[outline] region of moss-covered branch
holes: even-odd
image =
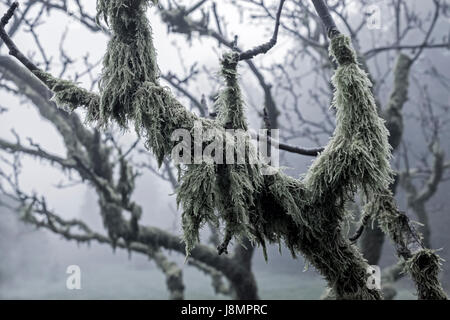
[[[341,224],[346,215],[345,203],[351,200],[360,188],[368,205],[366,211],[380,220],[383,230],[391,236],[399,254],[406,262],[419,291],[419,296],[425,298],[446,298],[437,277],[439,259],[435,253],[425,249],[404,214],[398,212],[389,186],[393,177],[389,162],[391,156],[387,130],[383,121],[378,115],[368,76],[359,66],[349,38],[338,33],[323,1],[314,1],[329,31],[331,38],[330,53],[339,65],[332,80],[336,89],[333,102],[337,115],[337,127],[329,143],[308,171],[304,179],[295,179],[278,172],[273,175],[263,176],[259,170],[265,166],[262,162],[250,163],[248,155],[244,164],[223,164],[204,162],[182,166],[180,187],[176,198],[183,207],[183,227],[187,253],[207,261],[215,258],[201,256],[203,248],[195,247],[201,226],[208,222],[225,225],[225,236],[218,253],[226,252],[228,244],[233,238],[240,239],[245,237],[264,248],[266,242],[284,242],[294,255],[303,254],[327,280],[335,296],[341,299],[381,299],[380,291],[367,287],[367,264],[359,252],[342,233]],[[160,86],[150,26],[145,16],[146,0],[98,0],[98,13],[109,23],[113,34],[104,61],[99,100],[90,93],[82,92],[74,85],[38,72],[36,74],[50,84],[57,102],[88,107],[89,118],[103,125],[113,120],[125,129],[133,121],[138,133],[145,137],[147,147],[154,153],[160,163],[171,154],[174,144],[171,137],[175,129],[185,129],[193,134],[199,122],[205,129],[213,129],[216,136],[221,137],[221,142],[233,139],[225,129],[247,130],[247,126],[237,73],[239,54],[235,52],[225,54],[222,61],[222,74],[225,84],[217,102],[219,114],[216,120],[201,119],[186,110],[174,97],[169,90]],[[159,246],[163,235],[150,237],[152,230],[145,228],[131,234],[140,242]],[[232,270],[222,269],[223,273],[233,279]],[[165,247],[180,247],[179,243],[165,243]],[[104,205],[114,204],[114,199],[105,198]],[[251,155],[254,150],[244,142],[245,147]]]

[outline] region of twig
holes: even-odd
[[[284,143],[282,143],[270,137],[262,137],[262,139],[270,138],[271,145],[278,146],[278,149],[293,153],[294,153],[307,156],[318,156],[320,152],[324,151],[324,147],[312,148],[306,148],[292,145]],[[260,135],[253,130],[249,130],[250,135],[253,139],[257,139],[261,138]]]
[[[275,27],[274,32],[271,39],[267,42],[250,50],[241,53],[239,59],[240,61],[245,60],[251,59],[260,54],[264,54],[274,47],[277,42],[278,35],[280,23],[280,20],[283,7],[285,0],[280,0],[280,1],[276,17]]]
[[[312,1],[317,13],[322,21],[326,29],[328,36],[331,38],[336,35],[340,33],[338,30],[334,20],[330,13],[330,12],[326,4],[323,0],[312,0]]]

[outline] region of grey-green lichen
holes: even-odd
[[[148,0],[97,0],[98,21],[102,17],[112,30],[112,36],[108,44],[107,50],[103,60],[103,69],[100,82],[100,88],[102,92],[99,109],[98,120],[103,124],[108,124],[112,118],[121,126],[126,128],[130,120],[134,120],[134,114],[140,111],[135,109],[138,105],[134,103],[136,93],[143,83],[151,83],[158,86],[159,71],[156,61],[156,55],[152,39],[152,32],[146,14]]]
[[[423,249],[413,255],[406,263],[405,270],[409,272],[416,285],[419,300],[441,300],[448,299],[439,281],[439,273],[441,269],[440,263],[441,259],[433,250]]]
[[[254,164],[249,160],[252,155],[250,142],[248,136],[243,136],[243,141],[233,141],[237,146],[233,152],[236,164],[194,164],[188,165],[186,170],[182,176],[180,187],[178,191],[178,200],[183,206],[183,220],[184,239],[186,243],[186,250],[188,254],[198,240],[199,227],[207,222],[217,225],[221,219],[225,225],[225,239],[219,252],[226,252],[228,244],[234,236],[239,239],[245,236],[255,241],[262,236],[259,230],[263,221],[256,207],[256,199],[263,181],[258,164]],[[216,124],[223,129],[247,130],[247,124],[244,109],[244,105],[238,81],[237,68],[239,53],[234,52],[223,55],[221,73],[225,81],[225,86],[219,95],[216,104],[218,112]],[[220,142],[223,146],[223,154],[222,159],[226,159],[226,145],[232,137],[219,130],[214,136],[220,136]],[[243,147],[245,159],[243,163],[239,163],[235,152]]]
[[[88,120],[93,121],[98,120],[98,113],[100,100],[99,96],[79,87],[71,81],[63,80],[55,78],[49,73],[37,70],[33,73],[50,88],[50,90],[54,92],[52,99],[58,106],[68,111],[72,111],[79,107],[84,107],[88,113]]]
[[[238,81],[237,67],[239,60],[239,52],[229,52],[224,55],[221,62],[222,66],[221,71],[221,75],[224,79],[226,85],[219,95],[215,105],[215,109],[218,113],[217,118],[218,122],[228,129],[237,129],[246,130],[248,129],[242,96]]]
[[[249,163],[248,152],[245,164],[220,164],[205,162],[180,166],[180,186],[177,192],[177,201],[183,208],[182,220],[187,254],[192,250],[199,238],[199,229],[207,222],[225,225],[224,243],[218,249],[224,253],[232,238],[246,237],[265,248],[265,242],[284,242],[294,256],[300,253],[325,277],[335,297],[341,299],[381,299],[380,291],[366,287],[367,264],[358,250],[343,234],[341,225],[347,214],[345,203],[352,200],[356,192],[361,189],[368,204],[366,211],[380,220],[384,230],[392,235],[399,231],[395,223],[397,211],[388,188],[393,179],[389,163],[391,155],[386,127],[378,114],[370,88],[371,84],[367,75],[358,65],[348,37],[339,34],[331,40],[330,53],[339,65],[332,80],[336,89],[332,103],[337,112],[337,127],[329,143],[310,168],[304,179],[295,179],[279,172],[273,175],[260,175],[261,163]],[[158,81],[158,72],[150,27],[145,16],[146,0],[98,0],[99,17],[103,17],[110,25],[113,33],[104,62],[100,101],[69,83],[59,80],[51,85],[58,103],[69,104],[72,109],[80,105],[87,106],[90,119],[96,119],[101,125],[113,120],[124,128],[132,119],[138,132],[145,137],[147,145],[161,163],[170,153],[175,143],[170,137],[175,129],[185,129],[192,133],[197,120],[206,129],[214,129],[222,142],[232,139],[224,129],[247,129],[244,107],[237,74],[238,54],[234,52],[223,55],[221,72],[225,83],[216,104],[219,115],[216,120],[202,119],[187,111],[173,96],[168,89],[161,87]],[[415,281],[425,281],[424,287],[418,283],[418,290],[438,289],[437,271],[432,254],[425,260],[423,253],[410,261],[410,269]],[[422,261],[429,262],[430,270],[422,266]],[[252,147],[245,142],[245,148],[252,152]],[[420,278],[424,269],[427,279]],[[425,298],[439,294],[424,294]]]
[[[394,150],[400,145],[402,135],[404,128],[402,109],[408,99],[409,79],[410,70],[412,65],[412,59],[404,54],[399,54],[395,65],[394,74],[394,79],[393,88],[386,108],[383,113],[383,117],[388,120],[386,125],[390,133],[389,141]]]
[[[146,145],[156,156],[159,164],[163,162],[164,157],[169,156],[174,145],[171,139],[173,132],[178,129],[182,129],[191,130],[197,117],[193,114],[187,113],[183,106],[174,98],[168,89],[155,84],[151,82],[142,82],[134,97],[133,104],[133,115],[130,117],[134,118],[136,131],[145,138]]]
[[[182,181],[177,193],[177,201],[183,205],[182,221],[182,225],[184,233],[184,241],[186,245],[186,251],[188,254],[199,240],[199,231],[204,224],[209,222],[218,227],[219,222],[215,212],[215,180],[216,174],[214,165],[205,163],[200,165],[190,165],[182,177]]]
[[[366,73],[358,66],[355,52],[351,49],[350,38],[340,35],[331,40],[330,54],[339,64],[332,79],[335,90],[333,105],[336,109],[337,125],[332,138],[323,152],[309,170],[305,180],[306,185],[314,194],[314,198],[328,201],[327,197],[328,191],[333,190],[333,195],[337,194],[341,200],[351,200],[358,188],[362,188],[367,198],[371,199],[376,194],[387,189],[392,180],[393,175],[389,162],[391,155],[388,140],[388,134],[383,121],[378,115],[376,105],[370,89],[371,83]]]
[[[405,262],[405,269],[411,276],[416,286],[418,295],[420,299],[446,299],[447,297],[443,290],[439,280],[440,264],[441,259],[436,252],[423,247],[422,240],[414,238],[417,233],[410,232],[414,227],[408,220],[405,213],[398,211],[393,200],[392,195],[386,193],[376,197],[372,202],[368,203],[366,210],[373,213],[379,221],[381,229],[390,236],[393,241],[401,260]]]

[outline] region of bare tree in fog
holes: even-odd
[[[353,244],[363,232],[362,251],[370,264],[378,263],[385,232],[391,236],[402,264],[411,272],[421,298],[445,298],[437,278],[438,257],[423,244],[405,214],[397,209],[391,193],[396,187],[387,188],[390,178],[389,153],[382,123],[372,108],[372,94],[390,132],[389,143],[395,151],[401,144],[403,132],[403,108],[408,96],[410,70],[424,50],[446,48],[449,42],[436,44],[429,41],[436,23],[447,10],[446,2],[434,1],[435,11],[421,42],[413,46],[402,43],[408,32],[422,29],[422,22],[403,1],[392,1],[396,14],[396,39],[393,44],[362,51],[359,38],[367,19],[363,19],[354,27],[348,16],[346,0],[331,6],[331,10],[342,22],[351,38],[359,62],[375,85],[371,91],[353,56],[351,46],[338,30],[323,1],[312,1],[314,6],[297,1],[282,1],[269,8],[261,1],[242,1],[235,5],[256,9],[253,19],[272,20],[275,30],[269,42],[248,51],[241,50],[238,38],[227,35],[225,18],[215,4],[201,1],[191,6],[182,6],[171,0],[159,6],[161,16],[171,32],[185,34],[189,41],[193,37],[211,37],[229,51],[222,59],[222,74],[226,83],[218,103],[217,118],[208,119],[205,99],[192,92],[190,85],[198,72],[194,64],[183,76],[162,72],[161,77],[190,102],[202,117],[190,113],[167,91],[160,86],[158,68],[144,10],[146,1],[98,1],[99,18],[104,18],[110,27],[96,23],[95,17],[88,14],[77,0],[78,12],[68,12],[67,1],[29,1],[17,12],[14,3],[2,20],[2,38],[9,50],[28,70],[8,56],[0,56],[3,89],[31,100],[41,115],[52,123],[64,140],[68,156],[60,157],[31,140],[25,145],[18,135],[15,142],[0,139],[0,147],[5,151],[46,160],[65,171],[73,172],[96,189],[107,236],[94,232],[83,221],[63,219],[49,208],[44,197],[36,194],[27,194],[20,188],[20,164],[6,161],[11,172],[2,171],[3,193],[18,202],[25,221],[46,228],[71,240],[82,242],[95,241],[149,255],[167,277],[167,284],[173,298],[182,298],[184,289],[181,270],[163,254],[165,249],[185,253],[185,246],[177,236],[154,227],[144,226],[138,222],[143,212],[141,205],[131,200],[138,168],[129,157],[139,150],[139,140],[127,147],[118,144],[114,133],[85,126],[77,114],[58,109],[50,99],[54,93],[58,103],[72,108],[85,107],[91,120],[101,124],[113,121],[127,129],[129,121],[138,123],[138,129],[164,169],[162,176],[178,188],[179,200],[184,207],[183,220],[189,263],[212,277],[215,290],[242,299],[258,298],[256,283],[251,268],[253,245],[284,241],[293,254],[301,253],[324,275],[337,298],[381,298],[380,291],[365,287],[367,263]],[[320,145],[311,150],[282,143],[280,149],[303,155],[320,155],[304,180],[296,180],[278,172],[275,176],[259,176],[255,167],[191,165],[181,169],[178,179],[168,158],[171,149],[170,130],[179,127],[191,130],[193,118],[218,130],[226,128],[247,129],[236,72],[239,61],[244,61],[262,89],[264,106],[258,110],[265,118],[265,127],[282,128],[287,135],[283,139],[307,138]],[[44,13],[50,10],[66,12],[92,31],[112,35],[102,76],[100,96],[92,92],[98,78],[91,73],[95,65],[85,59],[86,70],[78,73],[79,77],[89,75],[92,79],[91,91],[77,87],[74,81],[61,81],[72,61],[61,45],[62,69],[57,78],[50,75],[52,61],[46,54],[36,30]],[[435,192],[447,167],[439,142],[439,125],[430,117],[437,133],[430,137],[428,154],[435,159],[434,165],[413,169],[407,166],[408,152],[404,147],[404,168],[398,176],[409,196],[409,204],[423,222],[426,216],[425,204]],[[327,86],[309,92],[310,98],[323,112],[324,121],[308,120],[303,113],[298,86],[304,77],[294,72],[299,56],[312,60],[311,72]],[[362,224],[356,236],[348,240],[341,230],[346,203],[354,197],[357,187],[363,189],[368,208],[362,215]],[[391,96],[385,107],[381,107],[377,96],[386,91],[382,86],[386,71],[370,72],[367,61],[394,51],[397,57]],[[259,67],[253,62],[253,58],[268,51],[276,44],[279,30],[300,45],[287,55],[283,64]],[[36,41],[42,61],[38,66],[25,56],[9,37],[26,24]],[[329,85],[329,77],[349,64],[362,80],[348,87],[336,77],[337,89]],[[196,243],[199,227],[206,222],[212,229],[211,243],[218,247],[218,254],[212,247]],[[337,97],[334,104],[341,113],[336,129],[328,108],[335,89]],[[232,256],[222,256],[233,236],[238,236],[245,246],[237,245]],[[226,224],[223,242],[219,240],[217,216]],[[333,140],[323,149],[319,138],[334,132]],[[352,103],[362,108],[351,115],[341,101]],[[356,148],[352,136],[374,145],[372,149],[360,145]],[[378,222],[382,228],[363,228],[372,219]],[[420,192],[414,179],[418,175],[425,182]],[[328,56],[329,38],[336,63],[330,61]],[[352,89],[364,95],[362,107]],[[7,36],[3,29],[14,15]],[[34,6],[40,9],[32,18],[28,16]],[[138,166],[155,171],[151,165],[145,163]],[[415,50],[411,57],[402,51]],[[350,146],[361,153],[352,155]],[[406,15],[406,24],[400,21],[402,14]],[[429,108],[434,109],[433,102],[428,98]],[[274,79],[266,79],[269,71]]]

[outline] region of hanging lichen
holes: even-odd
[[[372,202],[367,205],[366,210],[371,213],[379,219],[381,229],[387,234],[391,236],[398,254],[405,263],[405,271],[409,272],[416,286],[418,294],[420,299],[447,299],[446,295],[439,281],[439,275],[440,267],[439,262],[441,259],[436,252],[423,247],[422,240],[414,238],[415,233],[410,232],[414,227],[408,220],[405,213],[398,211],[395,205],[392,195],[389,193],[379,194]]]
[[[215,104],[215,109],[218,113],[217,120],[222,126],[228,129],[235,129],[248,130],[247,125],[242,96],[238,82],[237,66],[239,61],[239,53],[235,52],[225,53],[221,62],[222,63],[221,74],[225,81],[225,88],[221,91]]]
[[[177,101],[167,89],[150,82],[143,82],[135,95],[133,103],[135,112],[134,116],[135,120],[135,127],[137,132],[144,136],[147,147],[154,152],[160,166],[165,156],[170,155],[174,144],[171,140],[173,132],[178,129],[185,129],[189,130],[193,127],[194,123],[197,118],[194,114],[187,113],[183,106]]]
[[[225,237],[223,243],[219,249],[219,253],[227,252],[228,244],[234,236],[239,239],[245,236],[256,241],[256,233],[255,222],[260,220],[257,216],[259,212],[255,209],[255,198],[261,186],[262,180],[258,165],[251,163],[250,158],[255,156],[251,148],[249,137],[245,135],[239,136],[225,133],[224,129],[247,131],[247,126],[243,101],[237,78],[237,66],[239,53],[233,52],[223,55],[221,73],[225,80],[225,85],[216,102],[218,113],[216,124],[222,128],[214,135],[220,137],[219,142],[223,147],[215,152],[223,152],[222,159],[227,160],[227,146],[232,148],[232,159],[236,163],[215,163],[196,165],[197,164],[188,165],[186,170],[181,179],[181,183],[178,194],[178,200],[183,206],[183,223],[184,237],[186,241],[186,251],[188,255],[198,239],[198,234],[200,226],[207,222],[217,225],[219,218],[225,223]],[[213,216],[214,212],[218,212],[218,217]],[[209,144],[207,139],[203,144]],[[238,157],[243,157],[240,163]]]
[[[156,55],[152,39],[152,32],[146,14],[148,0],[97,0],[97,21],[102,17],[112,30],[112,36],[109,42],[103,62],[103,69],[100,84],[100,88],[102,93],[100,102],[99,119],[100,123],[107,124],[112,118],[122,127],[126,128],[130,119],[134,120],[135,114],[141,111],[134,108],[139,105],[133,103],[135,94],[142,84],[146,82],[158,85],[159,71],[156,62]]]
[[[423,249],[414,254],[406,263],[405,269],[409,272],[416,285],[419,300],[439,300],[446,299],[447,297],[439,281],[439,273],[441,269],[439,256],[434,251],[427,249]]]
[[[177,193],[177,201],[183,205],[182,224],[187,255],[191,251],[199,240],[199,231],[204,224],[209,222],[216,226],[218,225],[218,219],[215,213],[215,170],[214,165],[208,164],[203,164],[199,165],[191,165],[187,171],[183,174],[183,179]]]

